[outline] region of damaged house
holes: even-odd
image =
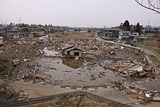
[[[122,29],[116,28],[107,28],[109,29],[105,29],[100,35],[102,35],[103,40],[104,39],[108,39],[112,40],[113,38],[113,40],[117,38],[118,38],[119,32],[123,30]]]
[[[64,46],[62,54],[69,57],[81,57],[82,53],[82,49],[81,49],[78,47],[73,45],[69,45],[65,47]]]
[[[12,28],[14,29],[7,30],[7,34],[6,32],[7,36],[6,38],[9,39],[14,39],[12,38],[16,39],[19,38],[23,36],[20,30],[16,29]]]
[[[28,28],[29,33],[30,31],[30,36],[33,37],[40,37],[45,35],[45,29],[44,29],[40,27],[34,26],[32,26]]]

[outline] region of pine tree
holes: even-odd
[[[123,25],[123,30],[128,31],[130,31],[130,24],[128,20],[126,20]]]
[[[136,32],[141,33],[141,27],[139,23],[137,23],[135,30]]]

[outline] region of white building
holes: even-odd
[[[124,38],[129,38],[131,35],[131,31],[120,31],[119,33],[119,37],[118,37],[120,40]]]
[[[3,37],[0,37],[0,45],[3,45]]]

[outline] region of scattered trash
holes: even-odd
[[[25,92],[21,90],[22,91],[16,92],[14,88],[5,83],[0,83],[0,96],[1,94],[0,99],[0,103],[5,103],[13,101],[12,102],[19,100],[24,100],[28,98],[28,94],[27,93],[23,93]]]
[[[116,81],[113,86],[111,86],[117,90],[123,90],[129,95],[133,98],[138,99],[141,103],[145,103],[153,101],[160,102],[160,91],[154,90],[156,91],[150,90],[149,90],[142,88],[138,87],[134,84],[127,83],[125,81],[121,82],[118,83]]]
[[[130,60],[121,61],[110,64],[105,65],[104,67],[105,69],[109,69],[113,71],[117,72],[123,77],[128,77],[137,78],[141,78],[146,77],[144,78],[151,77],[155,74],[154,73],[152,70],[154,70],[152,69],[154,68],[146,63],[140,64],[141,63],[133,59],[132,60],[132,61]]]
[[[47,84],[47,79],[50,84],[49,77],[50,76],[46,76],[43,72],[38,71],[42,68],[39,63],[40,62],[28,63],[38,57],[45,58],[50,56],[54,57],[58,57],[62,58],[65,57],[61,55],[66,44],[71,44],[78,47],[72,47],[68,50],[66,54],[72,55],[77,57],[74,57],[74,61],[68,60],[69,58],[63,62],[64,64],[67,62],[77,63],[78,62],[93,62],[89,65],[82,65],[86,67],[83,72],[87,71],[92,73],[86,75],[90,81],[95,82],[99,80],[97,79],[102,79],[107,77],[106,73],[100,70],[97,74],[92,72],[91,71],[97,67],[93,67],[99,64],[105,69],[111,70],[123,77],[130,78],[148,78],[153,76],[154,74],[152,65],[152,61],[147,57],[141,56],[132,52],[130,49],[128,51],[125,47],[117,45],[113,45],[102,42],[104,41],[99,41],[95,39],[84,39],[80,38],[74,39],[70,38],[70,39],[54,37],[55,38],[51,38],[47,36],[43,38],[35,38],[29,39],[23,38],[13,41],[5,42],[2,48],[3,52],[0,54],[4,54],[9,57],[10,61],[13,63],[12,66],[18,70],[19,65],[20,66],[27,68],[19,74],[19,72],[13,72],[15,80],[22,80],[20,79],[29,80],[33,80],[34,84],[38,82],[43,85]],[[117,90],[123,90],[129,95],[143,102],[150,101],[160,101],[160,92],[158,91],[147,90],[136,86],[132,84],[128,84],[124,82],[120,83],[116,82],[111,86]],[[14,99],[23,100],[27,99],[28,94],[23,91],[19,92],[19,95],[7,86],[2,88],[0,84],[0,93],[5,94],[6,98],[10,98],[12,95],[17,97]],[[49,65],[43,68],[44,72],[47,68],[52,70],[57,71],[57,67]],[[54,80],[54,84],[57,85],[66,80],[60,78]],[[61,72],[66,72],[65,75],[72,73],[74,70],[66,69]],[[76,72],[76,76],[78,74],[79,77],[83,75],[81,71],[81,73]],[[101,64],[101,61],[105,61],[106,59],[108,62],[104,64]],[[82,84],[88,80],[79,80]],[[9,77],[9,74],[5,74],[6,78]],[[93,87],[88,90],[95,90]],[[61,62],[56,62],[59,66]],[[79,68],[82,66],[77,66],[74,68]],[[74,64],[68,63],[72,66]],[[11,92],[5,90],[12,90]]]
[[[145,96],[149,98],[151,97],[150,94],[146,93]]]

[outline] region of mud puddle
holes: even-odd
[[[43,73],[51,76],[51,80],[53,81],[55,85],[77,87],[82,87],[86,86],[91,87],[93,86],[94,87],[111,85],[113,81],[114,82],[120,81],[124,80],[124,79],[113,72],[109,70],[104,70],[103,65],[104,62],[106,62],[106,61],[102,62],[101,63],[101,64],[94,62],[86,62],[81,64],[73,62],[64,58],[63,59],[59,58],[41,58],[36,61],[40,65],[39,70]]]

